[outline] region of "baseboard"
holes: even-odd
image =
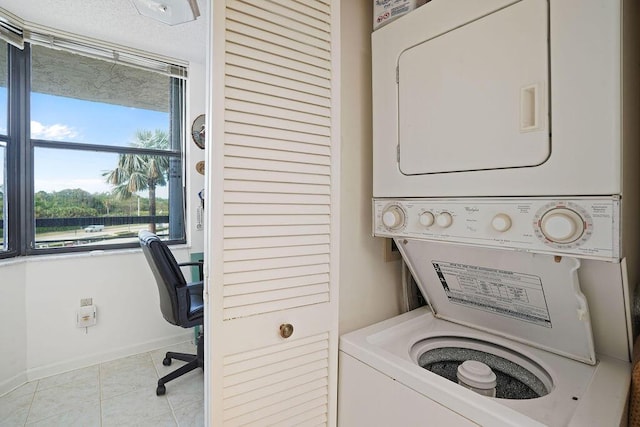
[[[27,376],[25,372],[22,372],[15,376],[4,381],[0,385],[0,397],[6,394],[27,382]]]
[[[23,376],[27,378],[23,383],[37,380],[47,377],[90,366],[120,358],[150,351],[191,340],[194,339],[193,331],[189,330],[173,336],[161,338],[104,352],[88,355],[45,366],[30,369],[29,368]]]

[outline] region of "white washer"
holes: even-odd
[[[578,258],[442,244],[422,240],[400,238],[396,241],[431,309],[422,308],[341,337],[339,422],[343,426],[423,425],[548,426],[617,426],[626,424],[626,404],[630,381],[630,363],[625,358],[627,347],[623,349],[622,359],[603,354],[596,355],[591,323],[592,315],[587,298],[581,289],[578,272],[582,263]],[[498,377],[497,398],[486,397],[455,383],[455,368],[467,359],[487,363]],[[623,304],[623,298],[613,296],[620,282],[597,287],[595,299],[608,299],[613,304]],[[611,334],[619,334],[619,326],[611,328]]]
[[[555,426],[594,427],[626,425],[626,399],[630,382],[630,368],[628,363],[606,356],[600,356],[595,366],[589,365],[460,325],[434,318],[427,308],[421,308],[372,326],[342,336],[340,340],[340,369],[339,422],[341,427],[362,426],[453,426],[457,427],[478,425],[495,427],[508,426],[526,427]],[[461,337],[485,340],[524,355],[544,369],[551,377],[553,385],[552,393],[540,398],[520,401],[486,397],[430,372],[419,366],[414,351],[416,346],[436,337],[446,337],[453,341]]]

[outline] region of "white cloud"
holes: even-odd
[[[62,140],[66,140],[74,138],[78,135],[78,132],[69,126],[61,124],[45,125],[36,121],[31,121],[31,137],[35,139]]]

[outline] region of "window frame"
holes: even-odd
[[[184,79],[169,75],[170,106],[169,115],[169,150],[150,149],[127,146],[119,146],[39,139],[32,139],[30,134],[31,64],[31,44],[26,41],[21,49],[7,42],[8,63],[7,68],[8,78],[7,135],[0,135],[0,140],[6,142],[6,176],[4,200],[7,206],[4,228],[8,235],[4,239],[6,250],[0,249],[0,259],[31,255],[58,254],[99,250],[115,250],[139,247],[137,240],[125,243],[97,243],[93,245],[49,248],[36,248],[35,191],[34,187],[35,171],[34,159],[36,147],[55,149],[120,154],[135,154],[163,156],[180,161],[180,178],[176,180],[168,179],[167,186],[171,196],[178,198],[170,203],[170,218],[177,218],[171,209],[179,209],[178,219],[170,223],[169,233],[180,231],[181,237],[163,240],[168,244],[186,244],[186,183],[187,179],[186,166],[186,126],[185,122],[186,88],[186,72]]]

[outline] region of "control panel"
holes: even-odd
[[[600,198],[561,198],[553,199],[533,198],[415,199],[373,199],[373,234],[380,237],[404,237],[554,254],[565,254],[585,258],[615,260],[620,258],[620,201],[618,197]]]

